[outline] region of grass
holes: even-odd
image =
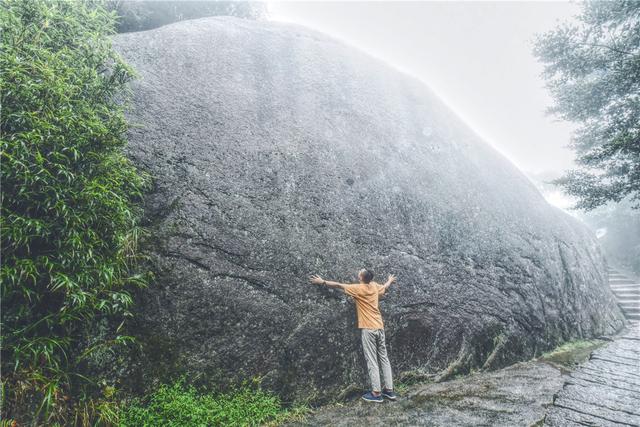
[[[404,396],[410,389],[411,385],[403,382],[397,382],[394,386],[394,390],[398,395],[402,395]]]
[[[245,384],[226,393],[213,393],[201,391],[190,385],[185,384],[184,380],[180,380],[170,385],[163,385],[153,392],[143,398],[131,401],[121,409],[119,427],[165,426],[163,427],[231,425],[237,426],[276,425],[288,420],[301,418],[307,409],[299,406],[285,409],[277,396],[260,388],[255,384]]]
[[[604,345],[607,341],[599,340],[577,340],[568,342],[556,348],[549,352],[542,354],[537,360],[555,363],[563,366],[570,367],[587,359],[594,350]]]
[[[414,386],[428,384],[433,382],[433,378],[431,378],[423,374],[418,374],[413,372],[411,373],[405,373],[401,379],[394,381],[394,391],[401,396],[406,395]]]
[[[603,340],[596,339],[594,340],[576,340],[565,343],[539,356],[536,360],[548,362],[566,367],[570,367],[587,359],[594,350],[607,343]],[[396,381],[395,389],[400,395],[404,395],[410,391],[414,386],[427,384],[434,381],[426,375],[413,373],[405,374],[401,381]],[[450,378],[453,379],[465,378],[475,373],[476,369],[472,369],[467,373],[460,373]]]

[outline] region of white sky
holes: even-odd
[[[322,31],[358,47],[423,80],[477,132],[521,169],[531,175],[556,175],[572,165],[572,152],[566,148],[572,126],[543,113],[551,101],[540,76],[542,69],[531,52],[534,34],[554,28],[558,22],[568,19],[579,11],[579,4],[564,2],[269,2],[269,19],[298,23]]]

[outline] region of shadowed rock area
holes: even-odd
[[[333,280],[352,282],[358,269],[366,265],[378,273],[380,282],[391,272],[399,277],[381,304],[395,377],[446,377],[475,368],[493,369],[537,355],[566,340],[609,334],[622,327],[623,318],[605,281],[607,271],[595,237],[585,226],[547,203],[532,184],[508,161],[479,138],[422,83],[347,45],[299,26],[216,17],[182,22],[150,31],[118,35],[114,46],[142,77],[133,84],[129,156],[156,177],[155,187],[146,202],[146,217],[153,234],[147,247],[158,280],[140,295],[137,330],[144,349],[138,360],[144,381],[184,371],[213,384],[251,376],[264,376],[263,383],[286,398],[305,397],[317,402],[346,395],[367,383],[353,306],[340,292],[307,284],[308,275],[316,273]]]

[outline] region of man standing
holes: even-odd
[[[372,390],[361,397],[365,400],[371,402],[383,403],[383,397],[393,400],[397,400],[397,395],[393,392],[392,373],[390,364],[387,354],[383,322],[378,303],[379,296],[383,296],[387,289],[395,280],[395,276],[390,275],[384,286],[372,281],[375,274],[369,270],[364,269],[358,272],[359,284],[349,284],[327,281],[316,275],[310,278],[311,283],[341,289],[355,300],[358,320],[358,327],[361,331],[362,344],[369,374]],[[384,384],[384,388],[381,389],[379,370],[379,364],[382,369]]]

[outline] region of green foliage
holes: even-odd
[[[247,19],[258,19],[266,14],[266,4],[262,2],[247,1],[203,0],[166,0],[162,1],[150,0],[135,1],[121,0],[108,0],[107,7],[116,11],[118,15],[117,31],[121,33],[126,32],[149,30],[178,21],[213,16],[232,16]]]
[[[562,186],[567,193],[578,198],[576,208],[590,210],[609,201],[619,202],[628,196],[636,208],[640,207],[640,2],[633,0],[617,1],[588,1],[582,4],[582,11],[575,24],[565,24],[539,37],[534,50],[537,57],[545,66],[544,76],[556,104],[548,111],[566,120],[572,121],[580,125],[572,140],[571,146],[575,149],[578,168],[570,171],[554,182]]]
[[[563,344],[548,352],[541,355],[538,360],[550,362],[566,366],[572,366],[585,360],[588,359],[591,353],[598,348],[607,343],[603,340],[574,340]]]
[[[122,153],[127,126],[123,113],[126,83],[133,77],[132,71],[111,48],[109,35],[114,33],[114,15],[106,11],[99,2],[59,0],[4,0],[0,6],[1,37],[0,72],[2,114],[0,147],[2,191],[1,196],[1,223],[2,265],[0,271],[2,310],[2,362],[3,384],[7,392],[2,418],[11,416],[16,407],[37,402],[35,417],[52,422],[68,422],[69,407],[88,407],[82,396],[98,386],[82,372],[83,365],[92,353],[130,340],[116,331],[97,341],[87,339],[87,327],[102,318],[119,323],[130,314],[132,299],[129,289],[145,285],[148,275],[134,273],[139,259],[137,245],[143,230],[137,225],[142,212],[138,205],[150,179],[138,171]]]
[[[241,387],[226,393],[210,394],[198,392],[194,387],[185,385],[184,380],[180,380],[171,385],[162,385],[154,392],[142,399],[135,400],[123,408],[120,417],[120,427],[164,426],[169,427],[231,425],[238,426],[261,425],[267,422],[275,423],[298,416],[304,411],[300,408],[289,410],[283,409],[278,397],[262,390],[255,385],[245,384]]]

